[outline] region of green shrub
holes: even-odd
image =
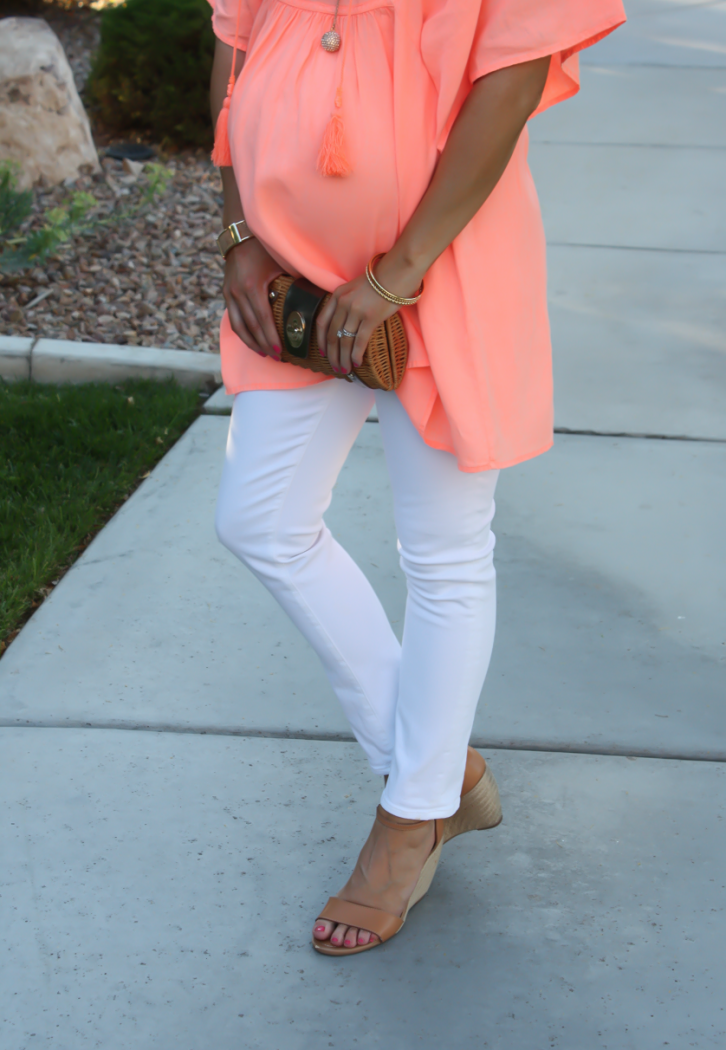
[[[79,191],[74,192],[59,206],[45,211],[40,224],[28,232],[19,235],[19,230],[32,211],[33,197],[32,190],[18,191],[16,187],[17,168],[13,163],[0,161],[0,275],[18,272],[43,264],[47,257],[53,255],[61,245],[78,235],[94,231],[97,227],[119,225],[132,218],[164,190],[173,173],[158,163],[145,165],[145,184],[137,201],[125,208],[116,208],[111,215],[103,217],[91,214],[99,202],[90,193]]]
[[[213,137],[209,112],[209,85],[214,47],[210,4],[205,0],[128,0],[123,5],[104,8],[101,19],[101,41],[89,81],[89,100],[98,107],[99,114],[107,126],[121,130],[130,128],[148,130],[160,141],[184,145],[211,147]]]

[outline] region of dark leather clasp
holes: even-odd
[[[304,278],[298,278],[290,287],[286,296],[283,311],[283,335],[286,348],[291,355],[303,359],[308,356],[314,320],[322,301],[328,293]]]

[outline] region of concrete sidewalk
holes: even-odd
[[[582,95],[532,123],[532,153],[549,236],[559,429],[553,452],[503,473],[498,496],[499,631],[474,731],[501,784],[505,823],[492,833],[465,836],[448,846],[432,889],[395,940],[372,953],[339,962],[314,955],[308,942],[316,909],[344,882],[364,837],[379,793],[315,659],[259,584],[215,541],[212,516],[227,421],[213,414],[199,419],[86,551],[0,660],[0,782],[2,786],[2,1050],[151,1047],[161,1050],[349,1050],[353,1047],[642,1050],[671,1047],[721,1048],[725,1039],[723,964],[726,636],[723,524],[726,514],[723,168],[726,95],[726,2],[692,7],[652,0],[632,6],[630,25],[585,56]],[[378,426],[367,423],[342,473],[328,520],[376,587],[397,630],[405,602]]]

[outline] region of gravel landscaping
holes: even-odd
[[[165,152],[155,145],[157,157],[173,175],[166,189],[147,209],[120,225],[98,229],[75,240],[41,268],[0,278],[0,334],[164,347],[217,352],[219,322],[224,306],[221,294],[222,263],[214,241],[221,222],[221,181],[207,154],[201,151]],[[87,191],[99,201],[97,214],[107,216],[129,207],[141,196],[145,176],[125,171],[122,163],[105,156],[105,150],[114,140],[101,128],[93,126],[94,137],[104,171],[78,179],[72,185],[36,190],[33,222],[38,223],[43,212],[64,202],[72,191]],[[98,38],[98,16],[90,12],[73,15],[52,9],[44,15],[62,41],[81,92]]]

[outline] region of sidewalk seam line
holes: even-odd
[[[584,429],[574,429],[563,427],[555,427],[554,432],[558,434],[570,435],[591,436],[640,440],[684,441],[689,442],[715,443],[726,444],[726,438],[690,436],[686,435],[675,435],[623,432],[600,431]]]
[[[667,254],[692,254],[722,256],[726,254],[726,249],[710,249],[684,248],[634,245],[600,244],[577,242],[563,242],[548,240],[547,247],[567,247],[580,249],[647,252]]]
[[[576,140],[538,139],[530,139],[532,147],[547,145],[586,148],[608,148],[641,149],[686,150],[721,151],[726,150],[726,145],[710,145],[667,143],[643,143],[621,142],[591,142]]]
[[[302,740],[320,742],[356,743],[353,733],[298,730],[255,729],[239,727],[207,727],[179,726],[163,723],[95,723],[82,720],[69,720],[62,722],[47,720],[39,720],[20,722],[0,718],[0,729],[86,729],[183,735],[215,736],[266,739]],[[480,749],[524,751],[609,757],[643,758],[662,760],[726,763],[726,752],[718,752],[710,755],[681,753],[666,750],[622,747],[600,747],[585,744],[571,745],[560,743],[543,744],[530,741],[518,742],[510,740],[500,740],[473,736],[471,742],[473,746]]]
[[[601,68],[616,69],[625,67],[630,68],[657,68],[671,70],[682,70],[720,72],[726,69],[726,65],[690,65],[661,62],[594,62],[585,60],[581,62],[582,66],[596,69]]]
[[[29,366],[28,381],[33,382],[33,365],[35,348],[41,337],[37,335],[33,338],[29,353],[28,360]]]

